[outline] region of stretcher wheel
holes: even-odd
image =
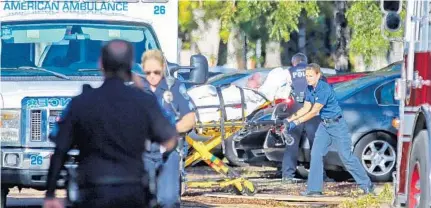
[[[239,195],[245,195],[246,190],[245,189],[243,185],[239,183],[237,184],[232,184],[231,189],[234,194]]]
[[[244,190],[246,195],[251,196],[255,195],[257,192],[256,185],[252,182],[247,180],[243,182],[243,190]]]
[[[180,196],[183,196],[186,192],[186,190],[187,186],[186,188],[187,183],[183,181],[180,181]]]
[[[186,193],[187,189],[187,181],[184,175],[182,174],[181,173],[179,180],[180,188],[179,192],[180,190],[180,196],[182,196]]]

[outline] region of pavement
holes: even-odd
[[[304,182],[295,184],[282,184],[280,179],[276,179],[268,177],[268,173],[275,170],[268,168],[260,168],[252,167],[250,168],[237,168],[235,169],[255,184],[258,191],[254,196],[249,196],[237,195],[231,192],[231,189],[215,187],[211,188],[188,188],[186,194],[182,198],[182,203],[181,207],[232,207],[241,208],[270,207],[340,207],[344,202],[355,200],[359,197],[358,192],[358,188],[354,182],[343,182],[325,183],[324,197],[312,198],[299,196],[299,192],[304,191],[306,186]],[[16,188],[10,190],[7,203],[8,207],[23,208],[37,208],[41,207],[44,192],[31,189],[22,189],[21,192]],[[213,180],[220,177],[208,168],[202,167],[193,167],[188,169],[188,180]],[[376,184],[376,193],[379,194],[390,184]],[[56,195],[61,198],[65,197],[65,190],[57,190]],[[387,204],[379,204],[379,207],[391,207]]]

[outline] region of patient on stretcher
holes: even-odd
[[[247,77],[242,80],[247,79],[246,83],[241,85],[241,80],[236,81],[229,86],[222,87],[221,93],[225,104],[238,104],[233,107],[226,107],[225,109],[227,117],[227,120],[237,120],[242,118],[241,99],[240,88],[242,88],[244,92],[245,116],[247,116],[268,100],[273,101],[276,99],[286,99],[289,97],[291,90],[291,77],[288,69],[276,68],[267,74],[266,80],[259,72],[255,73],[251,76]],[[207,106],[211,105],[216,106],[220,106],[220,102],[217,93],[216,87],[209,85],[203,85],[189,90],[188,93],[193,100],[196,106]],[[199,121],[203,122],[218,121],[220,120],[221,113],[219,111],[219,107],[215,107],[213,108],[198,108]]]

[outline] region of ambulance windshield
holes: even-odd
[[[39,67],[69,76],[100,76],[101,72],[91,69],[97,69],[101,48],[107,41],[114,39],[122,39],[130,41],[134,45],[136,65],[132,69],[137,72],[141,71],[139,65],[142,53],[150,49],[159,49],[159,45],[152,30],[147,25],[130,25],[114,24],[110,22],[69,21],[65,22],[55,21],[46,21],[40,22],[34,21],[30,23],[2,23],[1,28],[1,60],[0,65],[2,69],[2,76],[43,76],[52,74],[38,70],[20,70],[23,66],[28,67]]]

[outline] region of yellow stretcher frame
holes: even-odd
[[[220,159],[210,152],[213,149],[222,143],[224,139],[223,138],[221,132],[215,129],[209,130],[206,133],[212,132],[213,134],[212,138],[205,142],[197,141],[193,140],[190,136],[186,136],[186,140],[190,147],[194,149],[186,159],[185,162],[185,167],[187,167],[199,160],[203,161],[210,167],[217,172],[223,175],[224,179],[219,180],[215,181],[187,181],[185,186],[192,188],[211,188],[218,187],[222,188],[231,187],[234,192],[238,194],[254,195],[257,191],[254,183],[242,177],[235,171],[228,166]],[[228,138],[242,128],[243,124],[232,122],[226,130],[225,139]],[[182,189],[182,194],[184,192]]]
[[[239,131],[246,125],[244,95],[243,90],[240,88],[241,97],[242,119],[235,121],[226,121],[227,119],[225,108],[235,106],[239,104],[232,104],[228,105],[224,104],[220,87],[217,87],[217,91],[220,101],[220,105],[218,106],[220,113],[220,121],[216,123],[216,122],[201,123],[196,126],[197,133],[202,136],[209,137],[211,138],[207,141],[203,142],[194,140],[190,136],[186,136],[186,141],[192,150],[185,160],[185,168],[200,160],[204,161],[207,165],[217,172],[223,175],[224,179],[213,181],[188,181],[184,184],[186,187],[201,188],[213,188],[218,187],[222,188],[229,187],[237,194],[242,195],[254,195],[257,191],[255,184],[243,177],[226,164],[220,159],[210,152],[211,150],[223,143],[223,141]],[[258,93],[267,100],[265,103],[258,107],[255,111],[257,111],[269,105],[273,106],[273,103],[267,99],[262,94]],[[183,195],[185,191],[185,187],[181,186],[181,194]],[[200,108],[214,108],[217,106],[204,106]]]

